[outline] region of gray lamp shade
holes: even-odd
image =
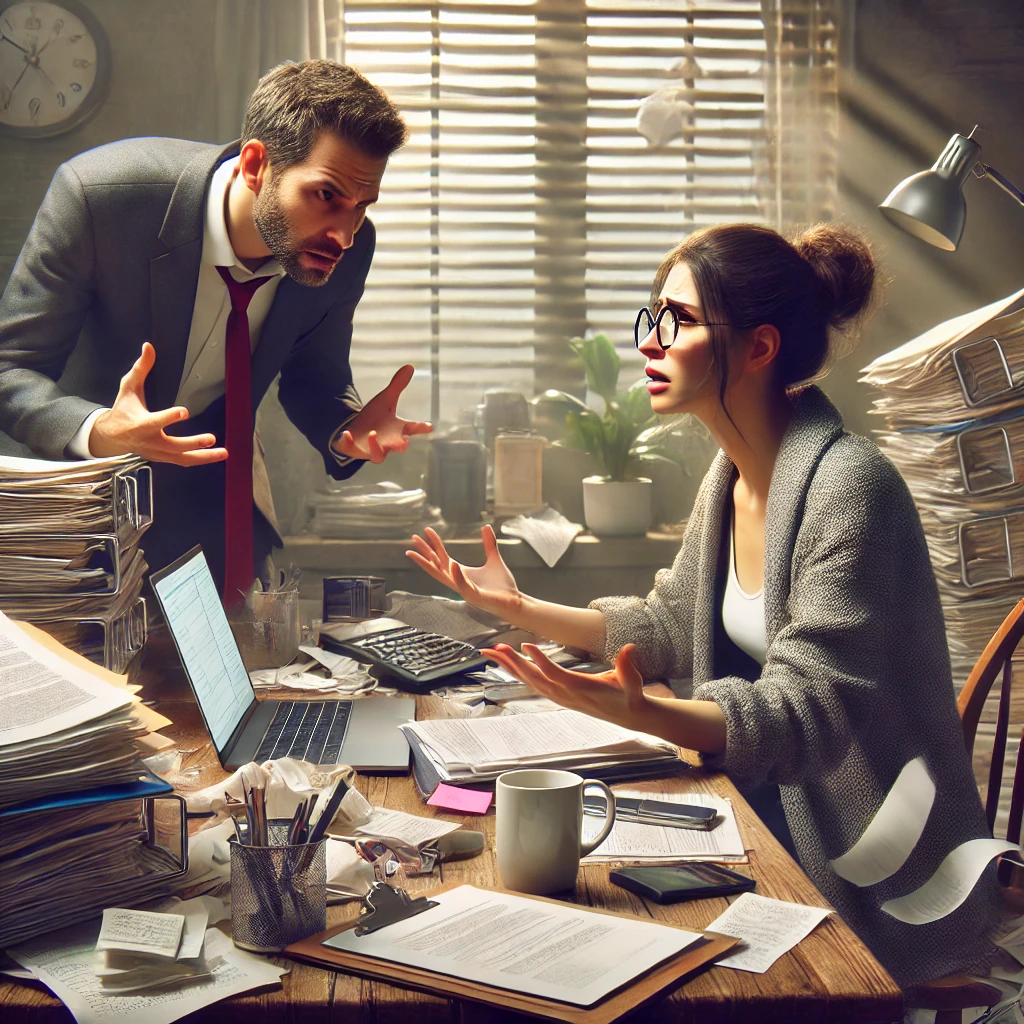
[[[914,174],[896,186],[879,208],[890,221],[909,233],[936,247],[949,251],[955,250],[962,236],[966,218],[966,205],[962,190],[964,182],[977,162],[980,146],[972,140],[958,134],[953,136],[932,169]]]

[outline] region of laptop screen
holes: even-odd
[[[151,582],[176,645],[215,747],[221,752],[256,697],[204,555],[198,546],[165,569],[151,575]]]

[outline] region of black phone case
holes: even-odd
[[[694,884],[681,875],[678,885],[667,886],[663,884],[664,875],[672,870],[670,865],[644,867],[630,867],[612,870],[609,877],[612,882],[637,894],[660,904],[668,904],[687,900],[734,894],[755,889],[756,881],[717,865],[713,865],[715,872],[728,876],[728,880],[719,885]]]

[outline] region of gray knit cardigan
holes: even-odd
[[[726,752],[704,760],[742,783],[777,782],[800,862],[820,890],[901,986],[964,970],[985,973],[995,949],[986,936],[1001,912],[998,885],[991,865],[961,908],[939,921],[919,926],[904,924],[879,909],[884,901],[910,893],[929,879],[945,856],[960,843],[989,835],[961,733],[937,589],[917,511],[900,474],[869,440],[845,432],[838,412],[817,387],[800,392],[773,471],[766,512],[764,578],[767,657],[759,678],[753,682],[734,676],[715,676],[716,599],[725,509],[737,471],[721,451],[703,481],[674,566],[659,571],[648,598],[606,598],[591,603],[606,615],[605,659],[629,642],[637,644],[641,671],[647,679],[694,679],[694,698],[718,703],[727,722]],[[935,801],[920,840],[903,867],[888,879],[863,889],[841,879],[828,862],[848,851],[866,829],[904,765],[920,755],[936,785]]]

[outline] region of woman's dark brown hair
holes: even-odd
[[[720,400],[724,400],[729,346],[733,334],[769,324],[777,328],[782,342],[774,364],[778,382],[787,389],[820,376],[830,363],[833,335],[857,321],[870,302],[875,280],[875,262],[866,240],[841,224],[823,223],[813,226],[792,243],[767,226],[752,224],[729,224],[702,229],[689,236],[663,259],[652,286],[652,308],[657,303],[669,271],[681,261],[689,267],[700,300],[703,320],[728,325],[709,328],[713,353],[712,372],[717,373]]]

